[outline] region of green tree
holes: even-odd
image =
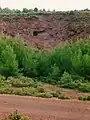
[[[43,13],[44,12],[47,10],[43,9]]]
[[[0,58],[0,74],[4,75],[5,77],[6,75],[6,79],[8,76],[14,75],[17,75],[18,71],[18,62],[16,60],[16,55],[15,55],[13,50],[11,46],[9,45],[5,46],[7,47],[2,51]]]
[[[15,13],[21,13],[21,11],[17,9],[16,8]]]
[[[38,12],[38,8],[34,8],[34,12]]]
[[[23,63],[23,72],[25,76],[32,77],[36,77],[38,74],[37,70],[38,62],[38,52],[35,48],[34,50],[32,46],[31,48],[29,47],[30,48],[27,47],[26,51],[25,49],[25,54],[23,58],[22,65]]]
[[[83,67],[83,68],[85,72],[84,76],[89,79],[90,77],[90,55],[86,54],[85,54],[82,59]]]
[[[5,8],[1,10],[3,11],[1,12],[6,13],[12,13],[12,12],[9,8]]]
[[[23,68],[23,60],[24,60],[26,55],[24,54],[27,54],[27,47],[25,47],[24,43],[17,37],[12,41],[13,40],[10,41],[9,39],[9,43],[11,47],[12,45],[13,50],[16,55],[16,59],[18,62],[19,72],[22,72]]]
[[[55,12],[55,9],[53,9],[53,12]]]
[[[26,8],[23,8],[23,13],[28,13],[30,11]]]

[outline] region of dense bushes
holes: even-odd
[[[62,45],[59,46],[53,50],[49,52],[45,51],[39,50],[30,46],[25,46],[23,42],[19,39],[21,38],[13,38],[4,36],[0,36],[0,74],[4,76],[5,76],[6,80],[9,76],[19,76],[21,75],[37,79],[41,81],[50,83],[55,84],[59,84],[63,87],[73,88],[77,88],[81,90],[82,91],[87,91],[89,90],[90,68],[90,40],[84,40],[78,41],[74,43],[66,43]],[[86,89],[87,88],[88,90],[83,90],[84,86],[88,86],[84,88]],[[22,83],[19,84],[22,86]],[[16,84],[15,82],[14,85]]]

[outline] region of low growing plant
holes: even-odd
[[[6,117],[2,117],[0,120],[31,120],[29,117],[25,116],[24,115],[20,113],[16,110],[15,112],[9,113],[11,114]]]

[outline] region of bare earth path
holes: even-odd
[[[23,96],[5,95],[0,95],[0,115],[7,112],[11,112],[16,110],[16,109],[20,111],[21,112],[26,113],[32,117],[32,120],[90,120],[90,102],[83,102],[72,100],[63,100],[47,99],[37,98],[33,97]]]

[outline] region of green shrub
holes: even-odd
[[[11,88],[1,88],[0,90],[0,94],[13,94],[13,89]]]
[[[70,99],[70,97],[63,95],[61,95],[57,98],[60,99]]]
[[[83,98],[84,97],[80,96],[79,95],[78,100],[83,100]]]
[[[86,80],[82,77],[78,75],[68,74],[70,73],[65,72],[64,73],[61,78],[59,82],[60,86],[65,88],[76,89],[77,89],[82,92],[89,92],[90,90],[90,86],[89,82],[85,81]]]
[[[23,91],[29,92],[34,95],[34,94],[38,92],[39,91],[35,88],[31,87],[29,88],[23,88]]]
[[[64,72],[64,73],[61,78],[59,82],[60,86],[65,88],[69,88],[73,89],[76,88],[77,84],[76,82],[75,84],[75,82],[72,78],[70,74],[68,72]]]
[[[83,83],[79,86],[78,90],[79,88],[79,91],[84,92],[90,92],[90,83]]]
[[[61,86],[63,84],[68,84],[72,82],[73,80],[71,76],[68,72],[64,72],[60,80],[60,81]]]
[[[0,87],[3,87],[7,86],[7,81],[6,81],[4,76],[0,75]]]
[[[9,77],[7,81],[11,84],[12,87],[19,87],[17,88],[22,87],[37,87],[37,85],[38,85],[36,81],[35,82],[32,78],[22,77],[24,76],[20,77],[22,76],[16,78],[12,77]]]
[[[51,72],[48,77],[49,77],[49,80],[51,77],[51,83],[55,83],[56,82],[57,84],[59,77],[60,79],[60,72],[59,68],[55,63],[52,67],[51,65]]]
[[[20,95],[24,95],[35,96],[35,94],[39,92],[36,88],[31,87],[29,88],[22,88],[18,89],[12,88],[4,88],[0,89],[0,94],[11,94]]]
[[[13,89],[13,94],[18,95],[24,95],[35,96],[35,94],[39,92],[38,91],[36,88],[29,87],[31,88],[27,88],[17,89]]]
[[[9,113],[11,114],[6,117],[1,118],[1,120],[32,120],[30,118],[23,115],[16,110],[15,112]]]
[[[59,97],[60,93],[56,92],[51,92],[52,96],[55,97]]]
[[[84,101],[90,101],[90,96],[79,96],[78,99]]]
[[[44,88],[40,86],[39,87],[38,85],[37,90],[41,93],[45,92]]]
[[[54,96],[50,93],[49,92],[45,93],[37,93],[36,95],[37,97],[48,98],[52,98]]]
[[[30,87],[32,85],[30,83],[26,81],[26,82],[21,81],[18,79],[13,81],[12,81],[11,85],[13,86],[11,87]]]

